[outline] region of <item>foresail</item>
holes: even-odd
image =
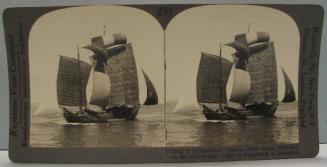
[[[234,79],[232,92],[229,101],[244,106],[247,102],[248,101],[251,88],[251,81],[249,72],[242,70],[244,69],[239,69],[235,68],[234,71]]]
[[[110,84],[110,80],[109,76],[105,73],[94,71],[93,76],[93,86],[91,98],[89,104],[98,106],[102,108],[104,108],[107,106],[109,97],[110,95],[110,88],[111,90]]]
[[[90,73],[91,69],[91,65],[73,58],[68,57],[64,56],[60,56],[60,57],[57,80],[57,100],[59,105],[62,106],[86,106],[87,102],[86,97],[86,87]],[[80,73],[79,70],[78,63],[80,63]]]
[[[148,76],[144,71],[143,69],[142,71],[145,79],[147,90],[147,97],[145,103],[144,101],[144,105],[157,105],[158,103],[158,96],[155,88],[153,84]]]
[[[111,81],[111,92],[109,97],[108,104],[110,106],[133,105],[139,104],[139,90],[137,70],[136,64],[132,47],[131,43],[124,45],[124,50],[119,50],[119,52],[115,52],[107,51],[111,53],[110,57],[107,61],[107,66],[106,64],[105,70]]]
[[[249,99],[247,103],[266,102],[276,102],[278,99],[278,87],[277,70],[275,53],[274,44],[273,42],[269,42],[262,45],[267,45],[267,47],[255,46],[263,48],[251,53],[247,67],[247,71],[250,73],[251,79],[251,90]],[[250,49],[255,51],[255,48]]]
[[[284,74],[285,90],[285,94],[283,99],[282,102],[286,103],[290,103],[295,101],[296,99],[294,88],[292,83],[290,79],[284,69],[282,67],[283,76]]]
[[[233,64],[232,62],[224,58],[222,58],[218,56],[206,53],[202,53],[197,78],[196,84],[197,92],[197,99],[199,103],[225,103],[227,102],[226,91],[226,87],[228,80]]]

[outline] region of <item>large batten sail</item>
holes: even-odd
[[[130,43],[125,45],[121,45],[121,46],[109,51],[109,56],[106,67],[105,66],[105,71],[110,78],[111,84],[111,91],[108,102],[108,106],[110,107],[126,105],[139,105],[139,91],[138,80],[137,69],[135,60],[132,47]]]
[[[142,71],[145,79],[147,90],[147,97],[145,103],[144,101],[144,105],[157,105],[158,103],[158,96],[155,88],[153,84],[148,76],[144,71],[143,69]]]
[[[86,92],[85,92],[87,84],[91,69],[91,65],[73,58],[68,57],[64,56],[60,56],[59,67],[58,71],[57,84],[57,96],[58,104],[61,106],[86,106],[87,104],[86,96]]]
[[[248,64],[247,65],[247,70],[250,74],[251,78],[251,90],[249,99],[247,103],[268,102],[274,102],[278,101],[278,87],[277,70],[275,53],[274,44],[273,42],[263,44],[268,46],[264,49],[258,50],[250,55]],[[261,47],[260,45],[256,47]]]
[[[226,59],[219,56],[214,55],[206,53],[202,53],[197,78],[196,84],[197,92],[197,99],[199,103],[224,103],[224,105],[227,101],[226,92],[226,87],[228,80],[233,64],[232,62]]]
[[[283,99],[282,102],[289,103],[294,102],[296,99],[294,88],[292,83],[284,69],[282,67],[283,76],[284,74],[285,90],[285,94]]]

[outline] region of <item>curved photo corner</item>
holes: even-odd
[[[281,102],[287,89],[287,82],[292,84],[295,98],[298,93],[298,71],[300,38],[298,27],[292,18],[281,11],[267,7],[247,5],[207,5],[187,9],[175,16],[164,31],[156,18],[143,10],[124,6],[97,6],[75,7],[57,10],[44,15],[37,20],[31,29],[29,43],[31,91],[31,116],[30,143],[31,147],[103,147],[107,148],[118,147],[139,147],[226,146],[265,144],[293,144],[299,142],[298,129],[298,114],[297,101],[287,104],[279,104],[273,119],[251,119],[247,122],[239,121],[210,120],[204,113],[204,105],[199,100],[199,70],[203,57],[209,57],[209,62],[217,62],[215,57],[219,55],[221,43],[222,59],[229,64],[230,72],[226,72],[226,100],[231,99],[237,78],[236,70],[233,57],[235,50],[224,45],[234,41],[237,34],[248,34],[260,31],[269,33],[269,39],[272,44],[270,58],[275,61],[276,69],[274,82],[276,89],[274,95]],[[135,107],[138,112],[137,121],[122,124],[118,121],[109,122],[110,126],[105,124],[85,124],[78,119],[66,114],[67,107],[62,110],[59,103],[66,102],[58,97],[64,94],[58,92],[58,76],[63,74],[69,68],[74,71],[82,66],[89,73],[79,87],[84,89],[85,97],[78,98],[85,103],[91,101],[100,104],[99,100],[106,96],[106,93],[118,88],[123,92],[118,82],[126,81],[127,90],[130,94],[138,94],[136,98],[141,105],[140,110]],[[109,67],[114,72],[107,77],[99,73],[98,64],[89,59],[94,54],[88,49],[76,49],[90,44],[93,37],[102,36],[105,43],[116,38],[111,35],[116,33],[125,33],[127,40],[121,38],[117,41],[129,43],[127,54],[116,49],[117,54],[123,54],[129,60],[113,59],[114,63],[123,63],[125,68]],[[111,85],[107,88],[102,85],[94,86],[97,82],[102,83],[114,78],[117,73],[124,75],[117,80],[116,87]],[[253,135],[254,131],[258,126],[265,127],[258,131],[260,137]],[[201,98],[207,100],[213,95],[202,93]],[[59,66],[63,62],[72,62],[71,67]],[[82,64],[76,67],[78,55]],[[70,82],[63,81],[64,85],[71,87]],[[125,94],[125,100],[134,98]],[[92,49],[98,54],[102,54],[100,50]],[[109,101],[119,102],[116,97]],[[212,63],[213,67],[205,70],[211,70],[217,67]],[[163,67],[166,62],[167,66],[166,72]],[[168,122],[164,122],[166,113]],[[129,105],[123,110],[130,110]],[[251,83],[251,75],[247,79]],[[60,67],[65,68],[62,73]],[[80,77],[83,81],[84,73]],[[203,73],[206,77],[211,75]],[[166,73],[167,79],[163,80]],[[204,83],[201,88],[206,88]],[[242,89],[246,89],[243,83]],[[75,100],[78,94],[74,94]],[[117,111],[121,109],[119,104]],[[123,72],[129,71],[128,75]],[[287,62],[292,59],[292,63]],[[138,86],[133,87],[133,83]]]
[[[208,5],[187,9],[180,13],[171,20],[166,29],[165,43],[166,47],[167,103],[167,112],[169,123],[167,146],[175,147],[192,146],[230,146],[266,144],[280,144],[299,143],[298,124],[298,89],[300,38],[299,30],[294,20],[284,12],[268,7],[249,5]],[[261,95],[261,99],[269,99],[269,97],[276,99],[277,110],[272,119],[251,119],[247,122],[234,120],[229,121],[230,117],[226,117],[214,113],[210,115],[210,111],[215,111],[223,107],[236,98],[243,98],[247,91],[250,95],[248,101],[255,99],[255,93]],[[241,73],[236,69],[233,55],[237,50],[226,45],[235,41],[236,35],[240,34],[251,35],[257,32],[266,32],[270,35],[268,49],[261,53],[256,54],[256,61],[250,58],[252,71],[251,76]],[[284,103],[285,95],[293,86],[292,103]],[[261,72],[266,68],[272,70],[270,78],[267,72]],[[258,84],[265,82],[262,80],[269,80],[266,86]],[[222,59],[219,60],[220,44],[222,45],[221,50]],[[255,86],[263,90],[250,90]],[[269,64],[253,64],[253,61]],[[223,95],[216,91],[221,88]],[[224,104],[216,102],[220,100],[225,101]],[[222,74],[218,72],[221,65]],[[270,95],[262,95],[270,91]],[[218,75],[224,77],[223,79],[219,79]],[[277,79],[271,79],[274,75]],[[222,85],[219,87],[219,80]],[[221,82],[226,82],[224,86]],[[218,64],[223,61],[222,65]]]
[[[87,6],[83,7],[73,7],[52,11],[39,18],[34,24],[30,32],[29,45],[31,108],[30,143],[31,147],[93,147],[97,148],[120,147],[160,147],[164,146],[163,121],[164,115],[163,106],[164,100],[163,41],[163,30],[160,24],[150,15],[146,12],[132,7],[120,6]],[[137,101],[141,105],[135,107],[137,121],[127,122],[124,126],[118,121],[109,122],[109,124],[85,124],[77,117],[72,119],[66,115],[60,104],[70,104],[78,95],[69,93],[70,89],[75,89],[69,79],[75,78],[69,71],[74,71],[79,54],[79,62],[83,62],[79,68],[83,71],[78,76],[82,79],[81,86],[86,89],[81,91],[87,95],[83,101],[99,104],[99,100],[103,99],[107,90],[112,91],[109,100],[111,105],[117,105],[111,110],[114,116],[125,118],[124,113],[116,113],[115,109],[121,107],[128,112],[130,105],[123,105],[122,98],[126,101]],[[104,44],[115,40],[127,44],[127,50],[121,52],[113,48],[114,54],[119,54],[122,58],[112,58],[109,67],[109,81],[109,86],[104,86],[108,81],[108,77],[98,72],[97,65],[90,69],[95,62],[89,58],[94,54],[90,49],[81,48],[90,44],[92,37],[102,36]],[[124,34],[126,39],[114,37],[115,32]],[[85,71],[91,70],[87,79]],[[147,127],[158,127],[152,130]],[[158,136],[155,141],[153,136]],[[118,67],[114,65],[122,64]],[[153,118],[148,120],[144,118]],[[90,121],[94,120],[86,118]]]

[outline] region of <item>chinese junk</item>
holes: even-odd
[[[91,57],[92,65],[85,62],[81,61],[78,52],[77,59],[63,56],[60,57],[59,67],[57,81],[57,97],[59,106],[63,110],[66,121],[72,123],[103,123],[113,119],[119,119],[134,120],[136,117],[140,108],[138,78],[137,69],[131,43],[127,43],[127,39],[125,35],[119,34],[114,34],[114,40],[106,45],[101,36],[92,38],[92,44],[82,47],[95,53]],[[147,75],[143,71],[147,86],[151,90],[147,90],[148,94],[147,100],[145,105],[156,105],[159,101],[154,87]],[[90,98],[87,98],[86,88],[91,82],[92,88]]]
[[[235,49],[237,53],[233,54],[234,59],[233,63],[225,59],[223,59],[221,53],[218,57],[210,58],[212,59],[216,59],[209,64],[201,60],[197,83],[198,96],[198,100],[203,109],[203,113],[208,120],[218,120],[241,119],[245,119],[250,116],[256,116],[273,117],[276,111],[278,104],[278,92],[277,69],[274,45],[270,40],[269,34],[264,32],[259,32],[254,35],[244,34],[236,35],[234,42],[227,44],[229,46]],[[291,102],[295,101],[295,94],[292,84],[284,70],[283,72],[285,81],[286,91],[284,102]],[[226,99],[226,84],[232,67],[232,63],[235,67],[234,72],[234,81],[231,96],[228,103]],[[202,80],[208,80],[207,78],[203,79],[201,69],[206,68],[205,66],[209,66],[207,72],[220,76],[216,80],[205,83]],[[209,59],[209,56],[203,55],[202,59]],[[207,94],[207,98],[203,99],[203,93]],[[218,108],[211,105],[218,103]],[[205,74],[211,79],[215,78],[207,74]],[[203,92],[204,89],[210,92]]]
[[[236,35],[235,41],[225,45],[235,49],[236,51],[233,55],[234,63],[222,57],[220,48],[220,56],[204,53],[202,53],[196,81],[196,97],[197,105],[202,111],[207,120],[233,120],[246,119],[250,117],[273,117],[280,102],[278,100],[278,83],[276,59],[275,54],[274,43],[270,41],[270,37],[268,33],[263,32],[259,32],[255,34],[244,34]],[[282,102],[287,103],[293,102],[296,100],[293,86],[285,71],[282,68],[285,82],[285,96]],[[233,67],[234,65],[234,77],[232,90],[230,98],[227,100],[226,90],[226,86]],[[181,99],[176,108],[181,109],[181,104],[188,104]]]

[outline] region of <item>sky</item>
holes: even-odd
[[[166,36],[164,41],[164,31],[156,19],[149,14],[141,10],[129,7],[115,6],[97,6],[75,7],[57,10],[44,15],[34,24],[30,33],[29,45],[31,88],[31,103],[38,103],[44,106],[57,107],[56,82],[59,59],[59,55],[77,58],[76,46],[84,46],[90,43],[90,39],[95,36],[102,35],[106,30],[105,41],[111,40],[111,33],[126,33],[128,41],[132,44],[136,61],[139,71],[140,99],[141,103],[146,99],[145,83],[140,69],[143,68],[150,78],[157,90],[160,104],[164,102],[164,42],[166,47],[167,79],[167,101],[175,101],[189,93],[194,97],[196,76],[202,51],[214,54],[219,54],[219,43],[233,42],[235,34],[247,33],[249,23],[251,23],[250,32],[263,31],[270,32],[272,42],[274,40],[278,67],[282,66],[289,75],[297,95],[298,83],[299,44],[300,39],[298,29],[292,18],[280,11],[266,7],[243,5],[213,5],[192,8],[182,12],[172,19],[165,31]],[[82,60],[90,63],[89,58],[92,52],[82,49],[80,51]],[[282,74],[279,69],[279,97],[282,98],[284,89]],[[223,57],[232,60],[230,55],[235,51],[228,47],[223,47]],[[227,86],[230,94],[232,79]]]

